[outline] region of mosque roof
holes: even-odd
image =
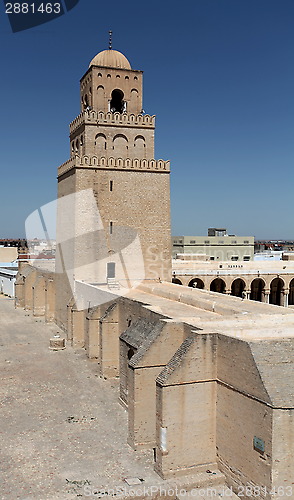
[[[108,49],[100,52],[90,61],[89,67],[93,66],[101,66],[113,68],[128,69],[132,69],[130,64],[127,58],[120,52],[112,49]]]

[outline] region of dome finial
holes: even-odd
[[[109,34],[109,50],[112,50],[112,32],[110,29]]]

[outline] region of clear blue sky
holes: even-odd
[[[148,113],[157,115],[156,142],[156,158],[171,159],[172,234],[205,235],[208,227],[227,227],[230,233],[266,238],[294,239],[293,203],[294,159],[293,139],[294,135],[294,0],[185,0],[181,2],[153,1],[140,2],[136,0],[103,2],[98,0],[80,0],[77,6],[65,15],[51,22],[27,31],[12,33],[2,5],[0,15],[1,57],[1,192],[0,237],[24,236],[24,220],[33,210],[55,198],[57,167],[69,157],[68,125],[79,113],[79,81],[93,56],[107,47],[108,30],[113,29],[113,47],[127,55],[134,69],[144,69],[144,109]]]

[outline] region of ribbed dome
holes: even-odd
[[[93,65],[97,66],[101,66],[113,68],[131,69],[131,65],[125,56],[121,52],[111,49],[109,50],[105,50],[99,53],[94,57],[90,63],[89,68]]]

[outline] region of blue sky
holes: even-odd
[[[126,55],[134,68],[144,70],[144,110],[157,116],[155,157],[171,160],[172,234],[205,235],[208,227],[227,227],[230,233],[241,235],[253,235],[257,238],[294,239],[293,203],[294,159],[293,135],[294,131],[294,28],[294,0],[185,0],[178,2],[154,1],[140,2],[136,0],[104,2],[97,0],[80,0],[77,6],[65,15],[39,27],[13,34],[3,8],[0,12],[1,68],[1,192],[0,237],[24,236],[24,221],[33,210],[55,198],[57,167],[69,157],[68,125],[79,113],[79,81],[93,56],[107,47],[109,29],[113,29],[113,47]]]

